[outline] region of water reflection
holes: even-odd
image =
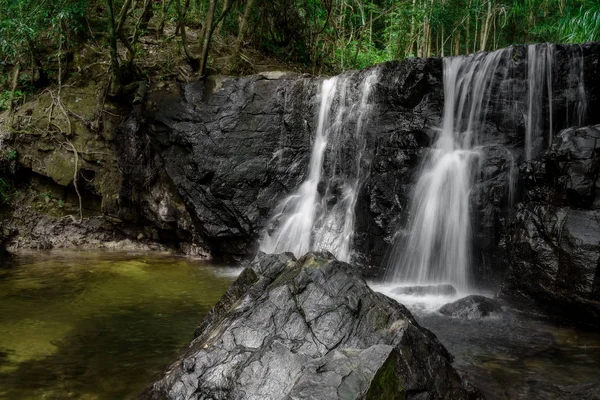
[[[19,254],[14,267],[0,269],[0,399],[122,399],[131,397],[160,374],[179,348],[191,339],[194,328],[231,283],[238,271],[220,268],[182,258],[152,254],[100,252],[96,253],[37,253]]]

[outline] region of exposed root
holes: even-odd
[[[73,179],[73,183],[76,193],[78,197],[79,205],[79,220],[77,223],[81,224],[83,220],[82,203],[82,198],[78,188],[77,182],[78,176],[78,153],[75,147],[71,142],[67,140],[67,141],[62,144],[70,147],[74,155],[75,159],[74,175]],[[71,216],[71,217],[75,223],[76,221],[75,218]]]

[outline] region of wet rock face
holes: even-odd
[[[419,326],[407,309],[389,298],[371,291],[352,266],[338,261],[326,253],[310,253],[296,261],[291,254],[265,255],[261,253],[230,288],[197,330],[196,337],[181,356],[169,369],[164,378],[147,389],[139,398],[144,399],[381,399],[475,399],[480,397],[476,391],[464,384],[450,364],[452,358],[431,332]]]
[[[498,302],[484,296],[478,295],[471,295],[443,306],[438,310],[441,314],[453,317],[476,319],[487,317],[493,314],[498,314],[503,312],[502,308]]]
[[[579,323],[600,326],[600,185],[600,125],[587,127],[566,129],[556,136],[551,149],[539,161],[522,165],[520,170],[523,199],[517,206],[516,220],[510,236],[511,264],[501,292],[504,297],[528,303],[537,302],[551,307],[553,312],[560,312]]]
[[[473,265],[476,281],[485,285],[491,282],[496,286],[501,283],[510,262],[507,234],[515,216],[514,205],[525,190],[518,167],[525,161],[524,152],[528,105],[526,101],[528,87],[527,46],[512,46],[512,57],[504,62],[513,65],[508,74],[506,68],[500,67],[496,72],[498,85],[493,91],[487,110],[485,130],[478,133],[481,146],[481,163],[480,174],[475,177],[471,198],[473,230]],[[552,73],[552,107],[554,136],[562,129],[577,125],[577,87],[580,77],[584,79],[588,111],[586,119],[588,124],[600,123],[600,114],[590,111],[600,108],[600,43],[591,43],[581,46],[556,45]],[[533,154],[534,159],[541,157],[544,150],[551,146],[548,142],[550,126],[544,121],[540,136],[533,139],[534,147],[541,152]],[[549,115],[549,104],[546,93],[541,105],[543,115]],[[515,186],[511,191],[511,181]]]
[[[289,193],[302,181],[310,152],[310,141],[315,110],[318,81],[293,74],[284,74],[274,78],[260,75],[237,79],[212,77],[207,82],[170,86],[149,93],[146,110],[147,132],[167,174],[173,182],[178,193],[182,196],[198,230],[215,255],[241,256],[251,254],[255,249],[259,233],[270,210],[284,193]]]
[[[294,74],[278,73],[239,78],[210,77],[206,82],[179,85],[174,83],[151,88],[142,115],[141,135],[147,137],[158,161],[154,165],[166,171],[193,222],[193,227],[214,255],[240,258],[254,254],[259,237],[275,205],[297,188],[306,177],[318,111],[321,79]],[[357,200],[354,243],[355,260],[359,265],[379,267],[384,264],[384,256],[408,213],[408,205],[424,154],[433,142],[442,117],[443,103],[443,71],[441,59],[410,59],[379,65],[380,77],[372,92],[373,110],[366,129],[368,153],[365,158],[369,173]],[[508,261],[506,233],[512,217],[510,182],[517,179],[516,167],[522,162],[526,121],[527,51],[526,46],[514,46],[495,73],[497,85],[488,103],[485,128],[479,133],[481,173],[474,177],[472,197],[475,272],[479,283],[499,282]],[[580,77],[570,58],[576,52],[583,53],[584,74],[590,111],[600,105],[600,75],[597,70],[600,47],[597,43],[582,46],[556,46],[553,84],[555,131],[572,123],[574,86]],[[368,70],[345,73],[353,78],[355,87],[348,90],[358,90],[362,77]],[[600,121],[600,116],[589,112],[589,121]],[[334,168],[326,153],[324,168]],[[373,268],[367,274],[376,275],[382,271]],[[355,154],[347,154],[349,160],[354,159]]]
[[[151,139],[151,145],[186,205],[204,241],[208,243],[214,255],[241,257],[255,253],[260,234],[274,207],[300,185],[306,176],[318,114],[321,78],[282,73],[277,75],[258,75],[236,79],[215,77],[201,83],[150,89],[144,114],[145,126],[142,133]],[[376,85],[373,95],[374,109],[369,122],[367,145],[371,174],[358,199],[355,245],[362,264],[379,265],[408,201],[415,172],[424,148],[431,142],[442,108],[442,76],[441,59],[429,59],[387,63],[379,66],[382,79]],[[360,87],[364,71],[346,73],[353,77],[353,91]],[[333,168],[326,155],[325,168]],[[348,160],[353,160],[355,155],[348,153]]]

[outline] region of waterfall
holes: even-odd
[[[554,123],[553,69],[555,60],[555,45],[547,43],[536,45],[529,45],[527,49],[527,89],[528,87],[525,146],[525,158],[528,162],[533,159],[552,143],[555,130]],[[565,97],[567,114],[565,124],[567,126],[581,126],[585,120],[586,110],[586,100],[584,78],[583,53],[581,46],[573,46],[574,50],[569,58],[567,85],[572,95]],[[547,138],[544,142],[544,132],[548,133]]]
[[[518,65],[511,48],[498,51],[444,59],[444,107],[443,122],[437,140],[425,159],[412,197],[406,233],[402,229],[396,233],[395,243],[387,262],[387,281],[420,285],[447,283],[464,292],[473,288],[470,281],[471,247],[471,223],[469,213],[469,199],[473,178],[480,175],[484,147],[503,146],[492,142],[480,147],[477,133],[484,129],[488,106],[499,86],[498,81],[506,79],[509,67]],[[528,45],[526,71],[527,91],[515,91],[524,94],[524,98],[512,98],[517,110],[520,104],[526,106],[524,160],[531,160],[551,144],[555,128],[553,75],[556,47],[550,44]],[[586,108],[586,98],[583,77],[583,51],[570,56],[567,87],[561,89],[566,102],[566,124],[583,124]],[[509,203],[513,195],[512,171],[515,167],[515,158],[507,148],[507,160],[511,170],[508,174]],[[515,119],[516,115],[504,115],[506,119]],[[497,70],[501,63],[504,70]]]
[[[372,89],[377,80],[377,70],[373,69],[365,73],[358,92],[353,86],[355,80],[353,75],[332,78],[322,81],[318,122],[311,154],[308,175],[306,179],[296,191],[278,204],[272,217],[269,222],[260,242],[260,250],[268,253],[293,252],[297,257],[311,250],[329,250],[341,261],[350,261],[352,251],[351,245],[354,232],[355,208],[360,188],[368,173],[365,160],[366,146],[365,131],[372,106],[369,102]],[[323,166],[327,158],[327,170]],[[354,155],[348,159],[349,154]]]
[[[528,162],[541,151],[543,139],[542,134],[544,130],[548,130],[548,143],[551,143],[553,135],[553,123],[552,68],[554,61],[554,44],[543,44],[541,45],[529,45],[527,56],[527,79],[528,95],[526,125],[525,148],[525,158]],[[544,90],[546,90],[546,96],[548,100],[548,107],[547,120],[544,120]],[[546,126],[543,125],[547,122]]]
[[[577,45],[570,59],[570,75],[569,73],[570,80],[569,84],[575,91],[575,98],[573,104],[572,118],[567,117],[567,125],[583,126],[587,112],[587,104],[584,79],[584,68],[583,49],[581,45]]]
[[[398,239],[388,264],[388,280],[414,284],[449,283],[461,290],[469,289],[471,240],[469,208],[469,196],[473,177],[479,156],[477,132],[482,128],[485,121],[485,110],[490,97],[492,83],[499,63],[510,54],[510,50],[500,50],[492,53],[480,53],[466,57],[444,58],[444,110],[442,127],[435,144],[425,159],[412,199],[407,237]]]
[[[386,260],[387,282],[417,285],[450,284],[463,293],[472,291],[474,286],[471,279],[472,233],[470,206],[474,180],[497,179],[502,173],[506,176],[507,204],[514,200],[515,177],[519,162],[533,159],[550,146],[554,134],[566,124],[583,123],[586,110],[583,76],[583,51],[565,51],[554,44],[528,45],[523,53],[519,47],[443,59],[443,84],[444,98],[443,117],[435,142],[425,156],[413,191],[406,224],[395,233],[393,246]],[[355,72],[324,80],[321,84],[318,116],[307,175],[303,183],[290,195],[278,203],[261,236],[260,250],[269,253],[291,251],[298,257],[311,250],[327,250],[343,261],[351,261],[358,196],[369,172],[370,153],[367,148],[368,125],[373,106],[372,92],[379,78],[376,68]],[[495,156],[505,153],[505,166],[486,166],[486,157],[493,150]],[[515,149],[513,137],[524,130],[524,147]],[[566,56],[568,61],[560,69],[555,67],[556,58]],[[510,87],[512,79],[526,84]],[[499,121],[507,121],[507,127],[498,129]],[[501,141],[494,138],[495,131],[502,132]]]

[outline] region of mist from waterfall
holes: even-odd
[[[469,279],[471,244],[471,228],[469,212],[469,194],[480,154],[477,147],[478,133],[485,121],[485,109],[490,96],[492,83],[499,64],[510,52],[505,49],[490,53],[479,53],[465,57],[444,58],[444,106],[443,123],[436,142],[426,157],[412,199],[409,217],[407,237],[398,238],[388,261],[388,281],[416,284],[449,283],[461,290],[467,290],[470,284]]]
[[[298,257],[311,250],[327,250],[334,254],[340,261],[350,261],[352,250],[352,240],[354,233],[355,211],[359,190],[369,171],[365,163],[366,144],[365,131],[372,107],[369,102],[372,89],[378,78],[377,70],[373,69],[365,74],[357,91],[355,87],[356,75],[339,76],[324,80],[321,86],[320,103],[317,127],[310,159],[308,175],[306,179],[296,191],[278,204],[269,222],[260,242],[260,250],[269,253],[292,252]],[[327,159],[327,168],[323,165]]]

